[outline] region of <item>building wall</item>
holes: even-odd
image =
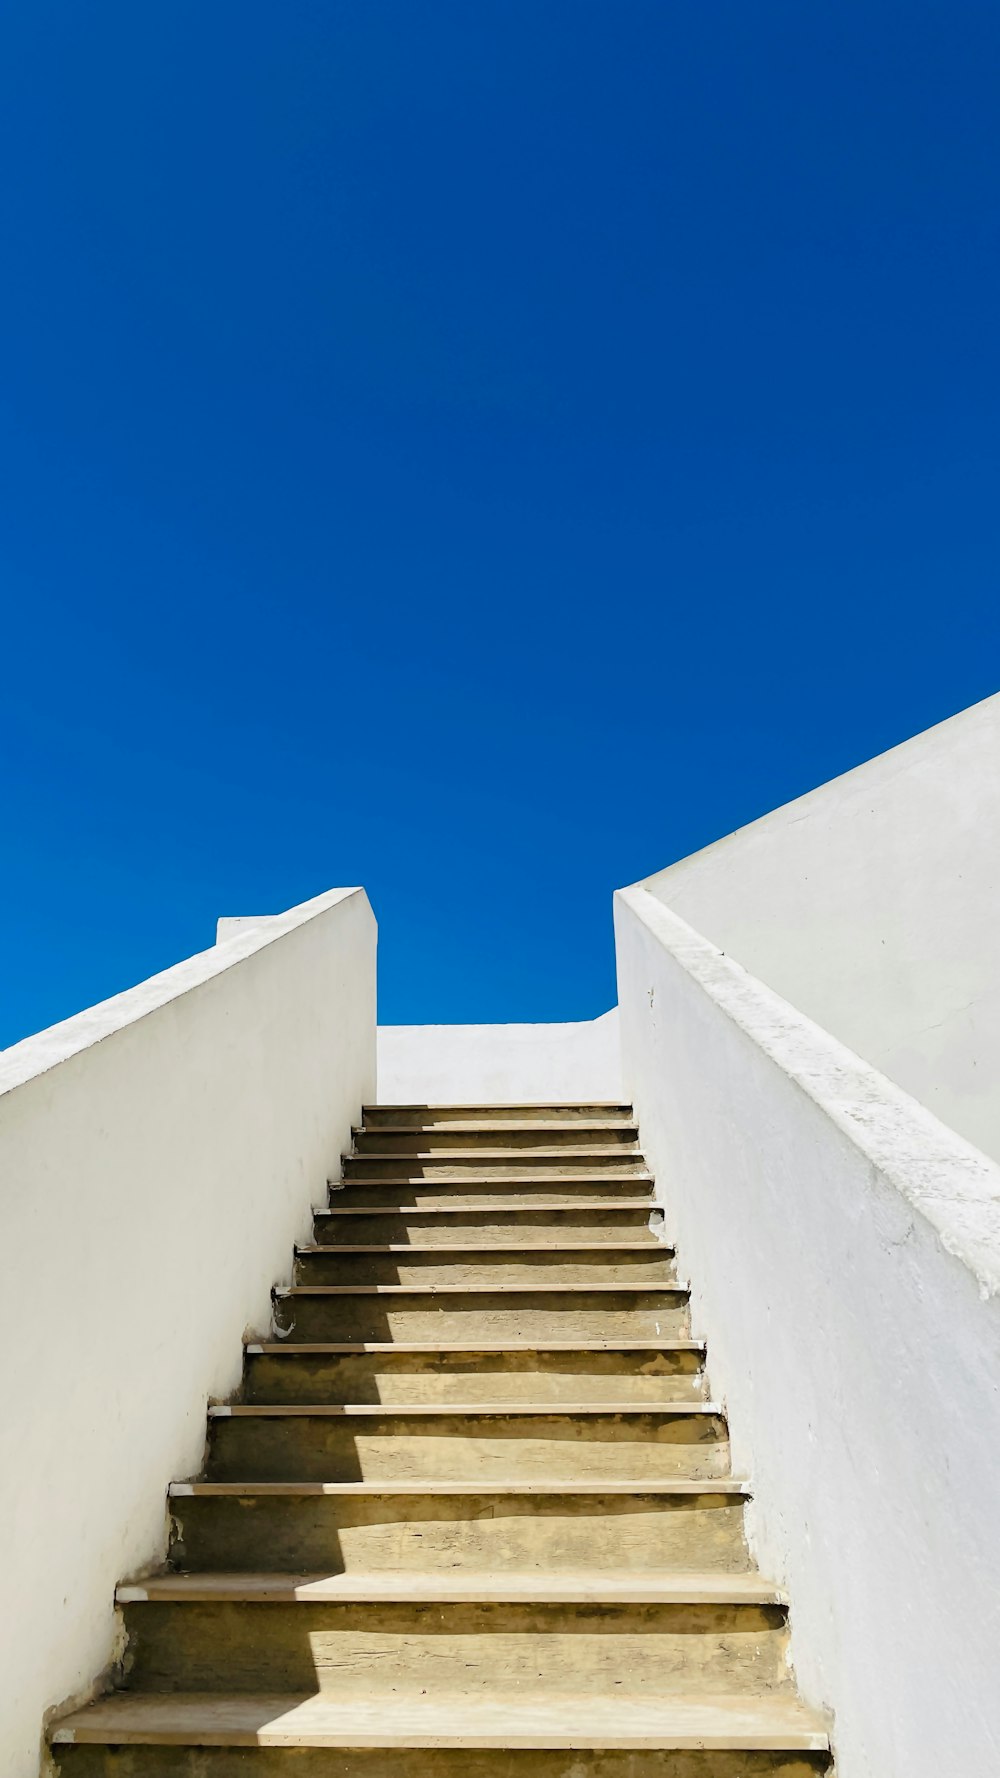
[[[242,1337],[269,1329],[271,1283],[287,1277],[294,1241],[310,1234],[310,1205],[322,1200],[375,1078],[375,923],[364,891],[343,889],[245,931],[130,991],[7,1050],[0,1059],[0,1281],[7,1335],[0,1348],[4,1462],[0,1467],[0,1518],[6,1533],[0,1619],[3,1671],[0,1768],[6,1778],[37,1778],[44,1712],[85,1693],[114,1656],[116,1582],[163,1559],[167,1545],[166,1484],[199,1471],[204,1457],[206,1401],[226,1397],[240,1380]]]
[[[379,1026],[378,1033],[378,1099],[384,1103],[497,1103],[620,1100],[622,1093],[617,1008],[596,1019],[566,1024],[500,1025]]]
[[[1000,697],[996,695],[646,880],[645,886],[658,900],[994,1157],[1000,1157],[1000,883]]]
[[[997,1684],[1000,1549],[995,1506],[1000,1444],[1000,1167],[688,927],[640,887],[615,898],[624,1074],[682,1275],[691,1278],[694,1332],[708,1340],[712,1392],[728,1409],[735,1472],[751,1478],[748,1534],[763,1572],[789,1588],[794,1666],[807,1699],[832,1711],[838,1778],[992,1778],[1000,1768],[1000,1688]]]

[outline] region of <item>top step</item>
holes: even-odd
[[[394,1104],[366,1105],[363,1109],[364,1126],[369,1129],[417,1128],[434,1129],[457,1123],[525,1124],[534,1127],[557,1123],[589,1121],[605,1124],[618,1121],[633,1122],[633,1114],[631,1105],[608,1102],[582,1102],[573,1104],[537,1103],[465,1104]]]

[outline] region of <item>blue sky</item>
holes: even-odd
[[[9,1043],[212,942],[216,914],[278,910],[334,884],[365,883],[380,921],[381,1017],[396,1021],[588,1018],[614,1001],[610,893],[998,688],[1000,391],[1000,10],[992,3],[610,0],[220,0],[141,5],[20,0],[0,20],[0,556],[4,617],[0,658],[0,1044]]]

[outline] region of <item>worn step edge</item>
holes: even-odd
[[[655,1239],[599,1243],[599,1242],[542,1241],[518,1243],[495,1242],[466,1245],[433,1243],[352,1244],[296,1243],[295,1255],[395,1255],[430,1254],[452,1258],[510,1255],[520,1260],[525,1253],[560,1254],[613,1254],[621,1252],[638,1252],[661,1255],[673,1252],[672,1246]]]
[[[464,1215],[573,1213],[599,1211],[629,1212],[644,1211],[662,1213],[649,1197],[632,1199],[620,1198],[587,1200],[571,1199],[535,1206],[520,1201],[502,1200],[475,1207],[450,1205],[433,1207],[377,1206],[344,1206],[324,1205],[313,1207],[313,1217],[334,1216],[354,1217],[415,1215],[420,1216],[453,1216]],[[345,1189],[346,1181],[330,1186],[333,1191]]]
[[[647,1171],[635,1172],[616,1171],[573,1173],[567,1170],[535,1176],[529,1173],[512,1174],[499,1163],[494,1173],[479,1175],[468,1173],[452,1178],[426,1179],[398,1169],[396,1173],[373,1179],[344,1178],[329,1181],[331,1191],[371,1186],[386,1188],[393,1186],[424,1186],[468,1189],[482,1185],[531,1186],[605,1186],[617,1180],[632,1185],[654,1185],[654,1176]],[[346,1156],[346,1161],[401,1160],[399,1156],[367,1157]],[[576,1199],[572,1207],[593,1207],[590,1201]]]
[[[477,1295],[492,1296],[508,1294],[549,1295],[556,1297],[576,1294],[599,1293],[688,1295],[690,1288],[685,1281],[664,1281],[634,1283],[626,1281],[563,1283],[557,1285],[508,1283],[418,1284],[300,1285],[277,1287],[271,1293],[275,1298],[359,1295]]]
[[[569,1604],[634,1605],[639,1604],[788,1606],[783,1589],[753,1573],[714,1571],[592,1571],[551,1574],[462,1570],[435,1572],[377,1570],[336,1574],[207,1573],[191,1574],[168,1573],[117,1586],[115,1596],[118,1605],[161,1602],[306,1603],[342,1602]]]
[[[627,1144],[594,1145],[576,1150],[565,1147],[539,1145],[537,1149],[530,1152],[501,1147],[488,1149],[477,1146],[466,1149],[456,1148],[446,1151],[448,1160],[493,1161],[498,1164],[518,1162],[523,1152],[525,1161],[548,1160],[565,1162],[569,1160],[585,1161],[608,1158],[642,1160],[643,1156]],[[372,1149],[362,1155],[346,1152],[340,1157],[344,1161],[398,1161],[409,1157],[406,1152],[393,1151],[383,1152]],[[416,1148],[413,1158],[422,1158],[422,1149]]]
[[[564,1402],[526,1403],[506,1401],[494,1402],[384,1404],[380,1403],[341,1404],[213,1404],[208,1407],[208,1418],[262,1418],[345,1417],[412,1418],[547,1417],[551,1418],[649,1416],[668,1418],[703,1417],[723,1419],[723,1411],[719,1404],[710,1402],[663,1402],[639,1403],[632,1401],[609,1404]]]
[[[402,1124],[352,1125],[352,1136],[413,1135],[462,1134],[557,1133],[571,1132],[634,1131],[638,1137],[638,1124],[634,1118],[564,1119],[554,1117],[522,1120],[507,1119],[503,1123],[482,1119],[456,1119],[443,1124],[420,1122]]]
[[[526,1481],[497,1482],[487,1478],[480,1482],[431,1481],[325,1482],[172,1482],[168,1488],[168,1498],[209,1498],[261,1496],[297,1498],[318,1497],[467,1497],[482,1498],[522,1496],[556,1498],[619,1496],[637,1499],[650,1496],[694,1498],[720,1496],[750,1498],[752,1493],[750,1482],[740,1477],[689,1478],[679,1477],[638,1482],[616,1479],[566,1482]]]
[[[370,1112],[396,1114],[404,1112],[420,1112],[432,1117],[441,1113],[475,1111],[487,1114],[523,1110],[541,1115],[548,1112],[589,1110],[618,1111],[631,1117],[635,1109],[630,1103],[592,1100],[581,1101],[537,1102],[439,1102],[432,1104],[408,1102],[389,1102],[364,1104],[361,1110],[364,1119]]]
[[[361,1748],[582,1749],[749,1751],[828,1751],[830,1741],[820,1716],[793,1698],[716,1698],[706,1703],[622,1693],[607,1701],[575,1695],[557,1699],[498,1694],[486,1699],[453,1693],[419,1697],[397,1691],[349,1701],[325,1695],[116,1694],[66,1718],[51,1731],[52,1743]]]
[[[518,1343],[513,1341],[439,1342],[248,1342],[243,1349],[248,1354],[288,1355],[437,1354],[515,1354],[573,1353],[592,1354],[622,1352],[680,1352],[706,1355],[706,1342],[692,1339],[636,1340],[610,1338],[605,1340],[573,1340]]]

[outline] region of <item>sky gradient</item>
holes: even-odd
[[[1000,687],[1000,126],[1000,11],[994,3],[678,4],[671,0],[307,0],[81,6],[36,0],[0,20],[0,477],[0,748],[0,1046],[82,1008],[213,942],[216,915],[279,910],[333,885],[365,884],[380,924],[380,1016],[386,1022],[590,1018],[615,1000],[610,894]]]

